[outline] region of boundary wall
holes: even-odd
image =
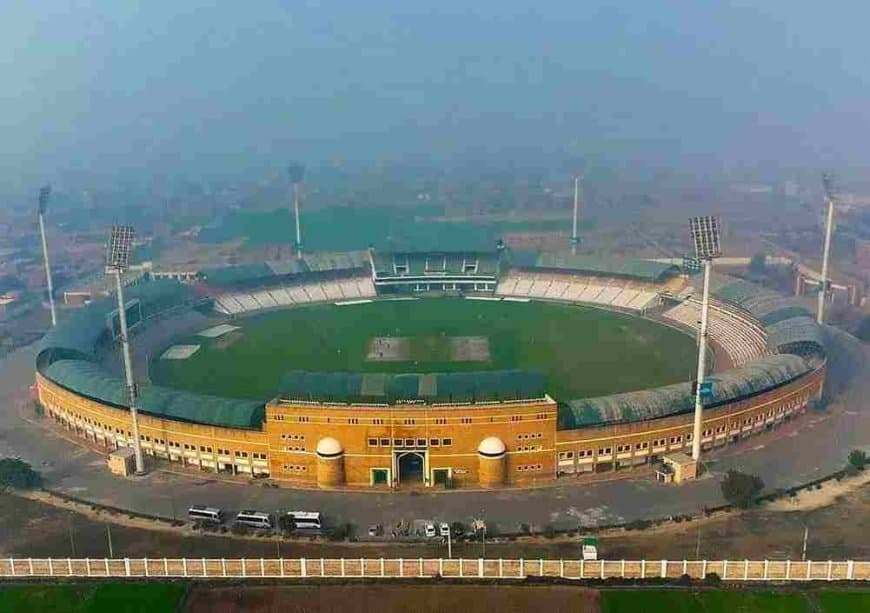
[[[774,560],[623,560],[444,558],[274,558],[8,558],[0,560],[0,580],[55,577],[101,578],[184,578],[201,580],[282,578],[299,580],[325,578],[410,579],[414,578],[487,579],[523,580],[534,577],[570,580],[601,580],[612,579],[641,580],[680,579],[684,574],[698,581],[715,572],[723,581],[756,582],[870,581],[870,561],[842,560],[810,561]]]

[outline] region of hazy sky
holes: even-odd
[[[866,1],[814,2],[800,0],[580,2],[452,1],[334,2],[161,0],[123,1],[2,0],[0,8],[0,183],[8,185],[77,168],[108,172],[165,169],[195,173],[274,158],[377,160],[424,154],[455,159],[471,154],[531,156],[556,150],[601,159],[651,160],[660,165],[794,165],[817,167],[870,165],[870,45],[867,40],[870,6]]]

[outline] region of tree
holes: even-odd
[[[757,495],[760,493],[764,486],[762,479],[756,475],[750,475],[730,468],[720,485],[722,493],[725,499],[731,504],[739,508],[747,508],[752,505]]]
[[[848,459],[849,465],[853,467],[858,470],[862,470],[868,462],[868,457],[866,452],[857,449],[850,452]]]
[[[33,470],[29,464],[19,459],[5,458],[0,460],[0,488],[14,487],[15,488],[30,489],[35,488],[40,486],[43,481],[39,472]]]
[[[766,254],[762,253],[756,253],[751,258],[749,265],[749,272],[754,276],[763,276],[766,271]]]

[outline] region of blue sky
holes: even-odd
[[[254,2],[5,0],[0,7],[0,183],[11,184],[64,169],[127,173],[167,170],[195,174],[276,158],[380,160],[419,155],[458,160],[467,155],[524,156],[556,152],[586,157],[703,168],[771,166],[866,166],[870,161],[870,51],[865,30],[870,20],[870,4],[850,1],[823,3],[777,0],[688,2],[682,1],[522,3],[511,0],[473,2],[347,2],[313,3],[266,0]]]

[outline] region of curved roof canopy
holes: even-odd
[[[598,425],[652,419],[694,410],[694,399],[690,382],[686,382],[657,388],[607,396],[574,400],[560,406],[559,415],[559,429],[573,429]],[[809,372],[812,367],[802,358],[796,355],[784,354],[767,357],[742,367],[709,376],[706,380],[713,381],[713,397],[705,406],[712,407],[775,388]]]

